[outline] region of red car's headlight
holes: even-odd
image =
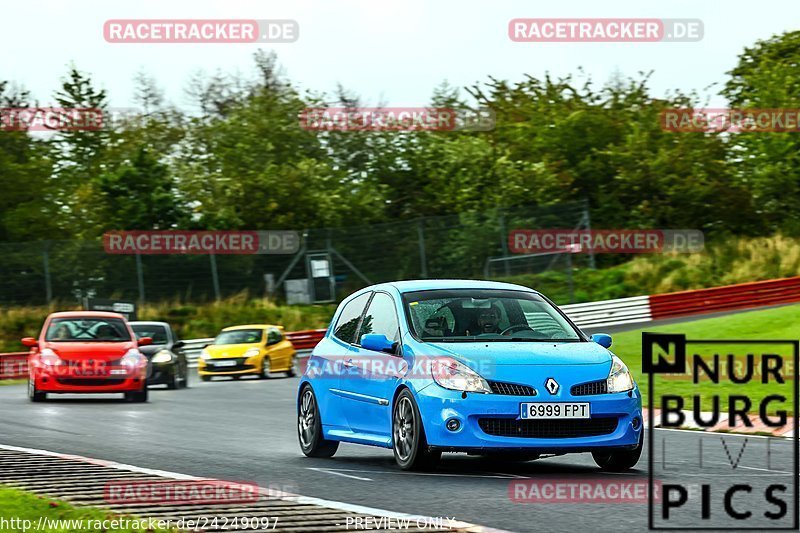
[[[121,366],[131,369],[146,365],[147,361],[146,357],[140,353],[137,349],[130,349],[122,358],[120,361]]]
[[[60,365],[62,361],[54,351],[48,348],[41,349],[39,356],[39,360],[43,365],[48,366],[56,366]]]

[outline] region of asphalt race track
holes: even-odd
[[[557,457],[521,464],[505,463],[458,455],[446,455],[438,470],[432,473],[407,473],[396,469],[390,450],[343,444],[333,459],[309,459],[302,455],[297,444],[294,400],[297,378],[222,380],[202,384],[195,376],[188,390],[171,391],[154,388],[148,404],[129,404],[114,396],[100,397],[58,396],[44,404],[29,403],[24,386],[0,386],[0,443],[79,455],[197,476],[248,482],[313,497],[399,512],[450,518],[510,531],[617,531],[623,526],[634,532],[647,529],[647,507],[646,503],[512,503],[508,485],[518,478],[589,480],[647,480],[646,454],[634,472],[625,474],[601,474],[588,454]],[[719,435],[657,430],[657,477],[663,481],[690,471],[698,483],[710,478],[744,480],[752,485],[763,509],[763,486],[781,476],[791,481],[791,441],[771,439],[770,458],[765,454],[767,439],[751,436],[735,470],[726,458],[727,453],[735,461],[745,438],[726,435],[728,450],[724,455]],[[697,470],[699,439],[705,448],[702,472]]]

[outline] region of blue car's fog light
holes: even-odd
[[[633,429],[635,430],[639,429],[641,421],[640,421],[639,417],[634,417],[632,420],[631,424]]]
[[[450,431],[454,432],[458,430],[461,426],[461,424],[459,420],[454,418],[450,418],[452,419],[447,420],[446,425],[447,429]]]

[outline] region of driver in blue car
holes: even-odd
[[[499,328],[500,314],[496,307],[492,306],[491,308],[479,311],[478,322],[479,330],[478,334],[501,334],[501,329]]]

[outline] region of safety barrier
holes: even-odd
[[[308,330],[293,332],[286,332],[287,337],[298,351],[312,350],[322,339],[326,333],[326,329],[320,329],[316,330]]]
[[[761,307],[789,303],[800,302],[800,276],[789,278],[649,296],[642,296],[561,306],[563,311],[582,329],[589,329],[648,322],[661,319]],[[27,377],[27,353],[0,354],[0,379]],[[303,357],[324,337],[325,329],[287,332],[286,336]],[[185,340],[183,349],[191,366],[195,366],[202,347],[212,342],[213,338]]]
[[[214,338],[201,338],[199,339],[195,339],[183,340],[184,345],[182,349],[187,359],[189,367],[195,367],[201,351],[205,346],[214,341]]]
[[[579,328],[594,328],[651,321],[651,312],[649,300],[650,296],[641,296],[626,298],[561,306],[562,309]]]
[[[710,288],[649,296],[651,313],[654,320],[660,319],[767,306],[797,302],[800,302],[800,276],[796,277]]]
[[[27,364],[28,356],[28,352],[18,352],[14,353],[0,354],[0,379],[15,379],[26,378],[28,374],[28,369]]]

